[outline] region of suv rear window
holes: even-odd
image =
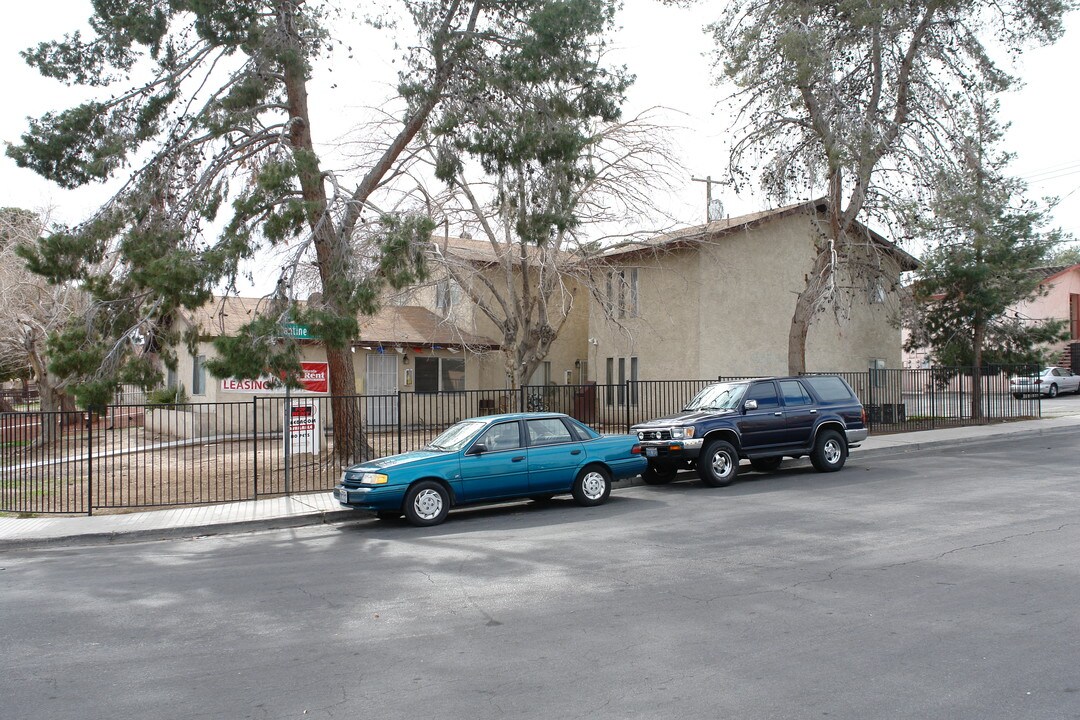
[[[842,402],[852,400],[852,395],[847,385],[841,378],[834,376],[811,376],[803,379],[816,393],[823,402]]]

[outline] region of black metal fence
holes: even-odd
[[[255,397],[246,402],[167,405],[116,404],[100,414],[21,412],[0,414],[0,511],[23,513],[92,513],[96,510],[206,504],[331,489],[340,476],[345,458],[365,460],[422,448],[449,426],[464,418],[525,410],[564,412],[603,432],[624,433],[635,423],[679,412],[698,391],[715,380],[633,381],[616,385],[528,386],[516,389],[337,397],[307,395]],[[839,374],[847,380],[866,407],[871,433],[895,432],[1036,417],[1042,415],[1039,397],[1013,397],[1009,379],[1016,374],[1033,375],[1037,368],[1001,369],[976,375],[968,368],[935,368],[923,370],[874,370]],[[981,390],[977,406],[974,402],[976,381]]]

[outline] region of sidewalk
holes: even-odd
[[[290,497],[123,514],[69,517],[0,518],[0,550],[27,547],[99,544],[189,537],[323,524],[367,517],[364,513],[342,508],[328,492]],[[852,461],[858,462],[866,458],[996,441],[1004,438],[1037,437],[1046,433],[1080,429],[1080,414],[984,426],[943,429],[872,437],[851,452]],[[617,483],[616,489],[641,484],[639,479]]]

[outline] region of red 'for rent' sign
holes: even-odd
[[[328,363],[322,362],[301,362],[301,374],[298,378],[302,391],[314,393],[329,393],[329,378]],[[222,392],[247,393],[284,393],[284,388],[273,379],[267,376],[254,379],[235,379],[229,378],[221,380],[221,388]]]

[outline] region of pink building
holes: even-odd
[[[1039,285],[1047,291],[1045,295],[1019,304],[1007,311],[1007,315],[1029,321],[1052,319],[1067,320],[1070,333],[1069,338],[1049,354],[1049,361],[1070,368],[1069,344],[1080,342],[1080,264],[1065,266],[1054,266],[1031,269],[1032,275],[1039,279]],[[904,350],[903,359],[904,367],[915,368],[929,366],[929,351],[925,347],[912,351]],[[905,342],[909,334],[906,327],[903,331]]]

